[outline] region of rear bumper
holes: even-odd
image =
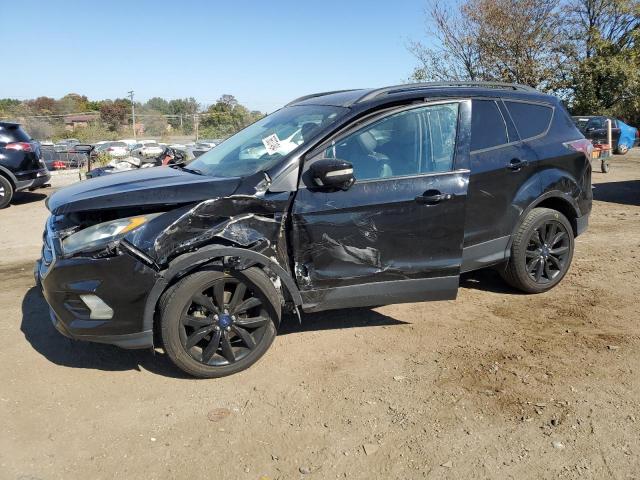
[[[33,172],[26,178],[23,176],[19,177],[16,183],[16,191],[19,191],[29,189],[35,189],[49,183],[51,178],[50,172],[46,169],[43,169]]]

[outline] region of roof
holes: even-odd
[[[415,97],[460,96],[463,91],[465,95],[476,96],[496,96],[497,91],[501,97],[530,98],[549,97],[529,86],[497,82],[432,82],[428,83],[405,84],[373,89],[358,89],[318,93],[304,96],[292,101],[287,105],[326,105],[346,107],[351,107],[356,105],[382,102]]]
[[[19,124],[21,123],[14,122],[0,121],[0,126],[13,127],[21,125]]]

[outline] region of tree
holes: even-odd
[[[154,110],[162,114],[170,114],[169,102],[163,98],[157,97],[153,97],[146,102],[145,107],[149,109]]]
[[[427,34],[433,46],[426,47],[418,41],[410,44],[410,51],[416,56],[420,63],[412,75],[412,80],[422,81],[427,80],[446,81],[450,80],[493,81],[503,81],[521,83],[548,90],[558,78],[567,47],[561,34],[562,25],[558,0],[465,0],[454,8],[441,0],[429,0],[427,10],[428,23]]]
[[[124,99],[117,99],[114,101],[106,100],[101,103],[100,110],[100,119],[106,124],[110,131],[117,131],[121,126],[125,124],[128,115],[130,111],[131,102]]]
[[[201,120],[201,136],[220,137],[226,137],[233,134],[264,116],[261,112],[254,111],[250,111],[239,103],[232,95],[222,95],[214,105],[210,106]]]
[[[90,111],[88,107],[89,102],[87,96],[71,93],[66,95],[57,101],[56,113],[61,114],[66,114]]]
[[[636,125],[640,124],[640,1],[624,0],[572,0],[564,7],[569,31],[568,35],[573,44],[572,71],[564,86],[570,94],[568,100],[573,113],[581,115],[594,114],[606,114],[619,117]]]
[[[31,109],[36,115],[51,115],[55,113],[57,103],[55,99],[50,97],[42,96],[32,100],[25,102]]]

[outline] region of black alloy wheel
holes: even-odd
[[[271,321],[260,300],[245,284],[232,277],[222,277],[214,282],[212,286],[194,294],[189,305],[182,316],[181,342],[185,349],[195,359],[204,364],[218,366],[231,364],[243,358],[254,349],[261,340],[267,325]]]
[[[504,268],[500,270],[502,277],[512,286],[527,293],[542,293],[552,288],[559,283],[568,271],[572,261],[574,246],[574,234],[573,229],[567,218],[559,211],[547,208],[537,207],[528,212],[522,222],[513,234],[509,260]]]
[[[538,284],[544,284],[552,282],[559,275],[563,275],[568,267],[568,260],[570,252],[570,247],[569,234],[563,224],[555,220],[550,220],[536,227],[530,236],[526,251],[526,270],[530,277]]]
[[[280,318],[280,304],[278,295],[273,283],[259,268],[252,268],[242,272],[237,272],[231,275],[216,271],[199,271],[182,280],[166,293],[161,303],[161,335],[167,354],[176,365],[191,375],[208,378],[228,375],[245,369],[257,361],[266,351],[273,341]]]

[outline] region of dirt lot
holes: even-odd
[[[588,233],[578,238],[573,267],[561,285],[545,295],[525,296],[508,289],[492,271],[466,276],[457,301],[400,305],[308,315],[301,326],[289,321],[266,356],[250,370],[221,380],[195,380],[183,377],[160,352],[121,350],[114,347],[73,342],[58,335],[49,322],[45,302],[33,283],[32,266],[39,252],[41,230],[46,214],[41,193],[19,194],[17,204],[0,212],[0,315],[0,477],[13,479],[136,478],[493,478],[640,478],[640,280],[640,150],[615,158],[609,175],[594,172],[594,208]]]

